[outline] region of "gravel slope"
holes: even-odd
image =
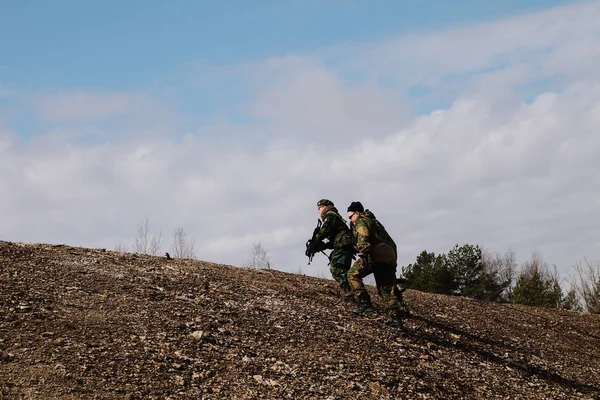
[[[275,271],[253,270],[193,260],[177,260],[58,245],[0,242],[0,399],[445,399],[600,399],[600,315],[478,302],[462,298],[407,291],[404,296],[414,315],[401,331],[386,326],[377,316],[368,319],[354,317],[340,298],[334,281]],[[376,308],[382,310],[373,291]]]

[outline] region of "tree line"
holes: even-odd
[[[401,267],[402,274],[406,281],[406,288],[435,293],[462,296],[487,301],[508,303],[600,313],[600,263],[585,261],[575,264],[573,276],[566,282],[570,284],[568,291],[563,289],[556,267],[550,268],[539,253],[534,253],[530,259],[519,266],[512,250],[502,254],[483,251],[478,245],[465,244],[461,246],[457,244],[446,254],[437,254],[423,250],[416,258],[414,263]]]

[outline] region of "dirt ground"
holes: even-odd
[[[270,270],[253,270],[194,260],[179,260],[58,245],[24,244],[0,241],[0,399],[509,399],[600,399],[600,315],[480,302],[407,290],[404,297],[413,314],[401,330],[386,326],[381,318],[358,318],[351,313],[349,304],[343,302],[333,281]],[[372,295],[379,312],[382,308],[373,290]]]

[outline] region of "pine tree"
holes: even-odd
[[[531,261],[527,262],[523,267],[517,279],[512,298],[513,303],[535,306],[557,308],[561,306],[563,299],[563,295],[557,273],[555,268],[554,274],[550,273],[546,264],[540,255],[534,254]]]

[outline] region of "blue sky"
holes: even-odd
[[[81,2],[76,0],[34,1],[18,2],[5,0],[1,3],[0,24],[0,73],[2,85],[27,90],[70,88],[134,90],[182,84],[180,73],[192,63],[215,65],[233,64],[291,53],[302,53],[343,43],[362,42],[413,31],[434,30],[461,23],[494,19],[568,3],[556,0],[450,1],[441,0],[375,1],[192,1],[173,0]]]
[[[176,107],[191,123],[180,125],[181,132],[194,128],[194,124],[206,123],[216,118],[225,118],[232,124],[261,123],[247,108],[253,89],[243,81],[253,72],[240,72],[222,75],[197,83],[197,79],[207,71],[291,54],[309,54],[320,50],[324,62],[334,62],[335,57],[324,49],[346,45],[352,46],[413,32],[437,31],[447,27],[507,17],[567,3],[559,0],[450,1],[246,1],[216,2],[198,1],[88,2],[58,0],[54,1],[3,2],[0,18],[0,55],[0,88],[28,93],[53,92],[64,90],[147,92]],[[450,99],[441,96],[431,97],[429,87],[418,85],[402,88],[404,96],[413,98],[414,113],[424,113],[449,104]],[[38,118],[26,113],[12,120],[11,125],[24,137],[29,137],[39,130]],[[349,81],[364,79],[363,71],[348,70],[343,66],[337,69]],[[380,76],[379,81],[386,87],[386,79]]]
[[[457,243],[478,243],[493,252],[516,251],[520,263],[537,250],[563,271],[579,258],[600,259],[597,195],[600,111],[600,1],[315,1],[202,2],[198,1],[14,1],[0,0],[0,235],[2,239],[106,247],[133,243],[136,223],[146,214],[154,228],[163,230],[167,250],[171,230],[182,225],[197,242],[198,258],[239,265],[255,243],[261,241],[278,269],[329,276],[323,261],[306,266],[302,248],[315,223],[317,199],[330,198],[342,210],[358,199],[378,215],[400,245],[399,264],[408,264],[424,249],[445,253]]]

